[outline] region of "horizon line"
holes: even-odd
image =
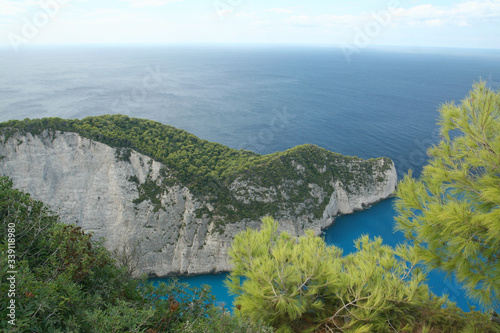
[[[342,48],[350,44],[341,43],[295,42],[297,43],[287,42],[210,42],[199,41],[195,42],[127,42],[105,43],[98,42],[72,43],[36,43],[23,45],[23,48],[44,47],[63,47],[96,46],[103,47],[136,46],[155,46],[159,47],[164,46],[251,46],[268,46],[284,47],[289,46],[304,47]],[[374,44],[361,49],[365,50],[385,48],[400,49],[445,49],[468,50],[481,50],[500,51],[500,47],[486,47],[464,46],[446,46],[424,45],[408,45],[386,44]],[[0,43],[0,49],[10,49],[13,45],[6,43]]]

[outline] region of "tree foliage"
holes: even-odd
[[[471,92],[459,105],[448,103],[440,108],[441,117],[440,122],[442,138],[441,142],[429,150],[430,160],[423,170],[420,179],[414,179],[411,173],[398,185],[396,208],[398,213],[397,222],[397,229],[405,232],[406,237],[413,240],[420,256],[429,267],[441,269],[454,275],[465,287],[468,294],[489,307],[498,309],[500,300],[500,93],[489,90],[484,83],[476,83]]]
[[[215,209],[209,212],[201,210],[197,213],[209,215],[220,224],[235,222],[244,218],[259,219],[267,214],[276,215],[285,206],[296,208],[296,204],[305,200],[318,201],[309,192],[308,184],[317,184],[323,187],[328,197],[333,191],[332,182],[340,181],[348,191],[354,191],[374,181],[372,175],[375,167],[383,172],[393,164],[388,158],[367,160],[340,155],[314,145],[306,144],[288,150],[267,155],[260,155],[249,151],[232,149],[226,146],[201,139],[183,130],[149,120],[133,118],[122,115],[105,115],[80,119],[43,118],[39,119],[12,120],[0,124],[0,140],[6,141],[15,135],[30,133],[34,135],[45,133],[51,138],[55,138],[57,132],[73,132],[90,139],[101,142],[116,148],[116,158],[121,161],[130,161],[131,151],[135,150],[165,165],[168,169],[163,171],[166,180],[164,184],[158,184],[149,178],[144,184],[139,184],[138,179],[130,179],[138,185],[139,197],[133,202],[138,203],[148,200],[155,206],[155,210],[161,209],[160,195],[164,192],[164,187],[179,183],[189,188],[191,192],[208,200]],[[282,187],[285,182],[297,184],[289,194],[279,190],[272,202],[263,202],[251,199],[249,192],[244,194],[248,200],[238,200],[229,188],[235,179],[251,182],[254,187]],[[305,205],[299,215],[313,214],[317,217],[321,217],[327,202]]]
[[[237,296],[235,306],[241,316],[263,321],[276,328],[278,332],[300,332],[307,331],[330,332],[419,332],[432,328],[436,332],[495,332],[497,328],[481,313],[466,314],[445,299],[432,296],[424,282],[425,276],[416,266],[418,259],[411,247],[401,245],[394,249],[382,244],[381,238],[371,240],[365,235],[355,242],[357,252],[344,256],[339,248],[327,246],[323,240],[309,232],[304,236],[296,239],[283,232],[278,234],[278,224],[271,217],[265,217],[260,231],[250,229],[237,235],[229,252],[233,269],[226,283],[230,291]]]

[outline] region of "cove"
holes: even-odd
[[[328,245],[334,245],[344,250],[344,254],[348,254],[356,250],[354,246],[354,241],[361,236],[367,234],[372,238],[381,236],[385,245],[395,246],[400,243],[407,242],[402,232],[394,232],[394,218],[396,214],[393,205],[395,199],[391,198],[382,201],[363,211],[356,212],[352,214],[338,217],[333,225],[324,231],[323,236]],[[434,294],[442,296],[446,294],[450,300],[454,302],[465,311],[470,311],[470,306],[474,306],[477,310],[481,309],[479,304],[466,298],[465,294],[460,285],[456,281],[453,276],[449,277],[441,271],[434,270],[428,274],[428,279],[427,283]],[[216,304],[231,309],[233,305],[234,296],[229,295],[224,283],[228,273],[221,273],[219,274],[210,274],[186,277],[179,277],[179,282],[185,282],[193,286],[200,287],[205,284],[211,286],[212,292],[216,297]],[[168,283],[169,278],[157,278],[149,280],[156,286],[159,282],[164,282]]]

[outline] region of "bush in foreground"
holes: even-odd
[[[384,245],[379,237],[372,241],[366,235],[355,242],[358,251],[346,256],[342,256],[342,250],[325,244],[324,240],[310,232],[298,239],[277,231],[278,223],[268,216],[263,221],[262,230],[248,230],[236,236],[230,253],[233,269],[226,283],[232,293],[236,295],[236,313],[255,322],[260,320],[273,327],[279,332],[487,332],[497,332],[500,328],[491,322],[487,316],[478,312],[465,313],[445,299],[432,295],[424,281],[426,275],[417,268],[418,259],[412,247],[400,246],[394,249]]]
[[[12,188],[12,182],[5,177],[0,177],[0,252],[0,294],[5,295],[0,298],[1,311],[0,330],[11,332],[87,332],[95,333],[126,332],[266,332],[265,328],[229,315],[227,311],[214,305],[214,297],[210,292],[209,287],[193,288],[173,280],[168,284],[161,284],[155,288],[146,279],[138,280],[130,279],[127,268],[118,266],[108,251],[98,242],[94,241],[91,235],[74,225],[65,225],[40,202],[31,199],[29,195]],[[9,306],[11,299],[15,301],[15,319],[8,323]],[[9,257],[9,231],[15,238],[15,247],[10,247],[16,253]],[[15,275],[15,291],[10,293],[10,281],[6,278]],[[18,272],[13,274],[8,271]]]

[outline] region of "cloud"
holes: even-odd
[[[293,25],[309,26],[312,25],[313,18],[311,16],[305,15],[300,15],[298,16],[293,16],[287,19],[286,22],[290,23]]]
[[[310,16],[306,15],[292,16],[285,20],[286,23],[296,26],[319,27],[326,28],[330,28],[338,26],[353,26],[359,24],[368,19],[369,19],[369,15],[365,13],[358,16],[354,15],[322,15]]]
[[[103,16],[108,17],[112,17],[114,16],[123,14],[125,12],[122,10],[105,8],[100,8],[91,12],[84,14],[90,17],[101,17]]]
[[[166,5],[171,3],[183,1],[185,0],[120,0],[129,3],[131,6],[139,8],[154,7],[158,7]]]
[[[34,1],[25,1],[19,2],[21,1],[5,0],[0,0],[0,16],[15,16],[21,14],[25,12],[31,7],[32,7],[38,3]]]
[[[411,26],[415,27],[422,26],[435,27],[448,25],[466,27],[485,23],[492,20],[500,21],[500,1],[480,0],[473,0],[452,5],[447,7],[428,4],[419,5],[407,9],[399,8],[395,10],[394,17],[395,23],[402,26]]]
[[[271,8],[264,11],[267,12],[268,12],[280,14],[291,14],[295,12],[299,7],[283,7],[281,8]]]
[[[469,27],[490,22],[494,20],[500,23],[500,1],[480,0],[471,0],[448,6],[436,6],[432,4],[423,4],[408,8],[383,8],[377,12],[363,12],[353,15],[331,15],[327,14],[319,15],[292,15],[283,21],[289,25],[301,27],[313,27],[324,28],[357,26],[365,24],[369,21],[372,21],[378,15],[390,15],[390,22],[393,26],[422,27],[439,27],[446,26]]]

